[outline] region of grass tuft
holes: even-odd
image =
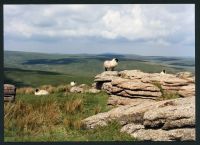
[[[100,107],[102,106],[97,105],[94,109],[94,114],[96,114],[100,113],[102,108]]]
[[[153,82],[152,84],[159,88],[162,95],[160,95],[162,96],[158,98],[158,100],[162,100],[175,99],[180,97],[178,93],[174,91],[168,91],[163,89],[161,84],[158,82]]]
[[[16,91],[17,94],[33,94],[34,92],[34,88],[30,87],[25,87],[21,88],[18,88]]]

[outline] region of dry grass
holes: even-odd
[[[34,88],[30,87],[25,87],[21,88],[17,88],[16,93],[19,94],[33,94],[34,92]]]
[[[55,87],[51,85],[44,85],[38,88],[46,90],[50,93],[54,93],[63,92],[69,92],[70,88],[70,86],[68,85],[60,85],[56,87]],[[17,94],[34,94],[35,88],[29,87],[25,87],[21,88],[17,88]]]
[[[74,99],[76,100],[71,100],[66,102],[64,105],[64,109],[66,113],[68,113],[72,114],[76,112],[77,111],[81,111],[83,108],[83,103],[82,99]]]
[[[171,99],[175,99],[180,97],[178,93],[174,91],[169,91],[168,89],[168,91],[163,89],[161,84],[159,82],[156,82],[152,83],[152,84],[159,88],[162,95],[161,97],[157,98],[158,101],[163,100]]]
[[[73,123],[73,128],[78,129],[84,128],[83,127],[84,125],[80,119],[76,119],[78,120],[74,120]]]
[[[81,119],[74,119],[66,118],[63,120],[63,124],[65,127],[69,127],[71,129],[82,129],[84,126],[83,121],[82,123]]]
[[[4,104],[4,137],[5,141],[61,141],[93,140],[98,140],[99,136],[102,136],[101,132],[96,131],[92,133],[86,130],[82,121],[85,118],[89,116],[94,115],[94,108],[96,107],[97,112],[106,110],[107,94],[102,93],[100,94],[82,94],[70,93],[66,96],[62,93],[55,93],[48,96],[40,97],[34,97],[34,95],[22,95],[24,94],[17,95],[17,100],[13,103],[8,102]],[[113,132],[112,128],[108,128],[111,129],[103,133],[107,138],[107,133]]]
[[[50,93],[54,93],[56,91],[56,87],[54,87],[51,85],[44,85],[39,88],[42,89],[46,90]]]
[[[68,85],[61,85],[57,86],[55,91],[58,92],[69,92],[70,90],[70,86]]]
[[[55,127],[60,124],[64,124],[64,127],[67,127],[75,129],[80,129],[82,125],[81,120],[83,118],[75,118],[73,117],[68,119],[66,118],[63,119],[64,116],[63,111],[67,115],[73,114],[79,111],[81,112],[83,108],[83,101],[80,99],[76,99],[74,100],[70,100],[65,103],[63,107],[62,103],[58,103],[55,101],[46,101],[39,106],[23,102],[24,101],[17,101],[14,103],[5,103],[4,106],[4,128],[10,129],[15,128],[17,128],[19,134],[33,134],[44,133],[48,130],[49,131],[54,127]]]
[[[100,113],[102,108],[100,107],[102,106],[97,105],[94,109],[94,114],[96,114]]]
[[[173,91],[164,91],[163,96],[162,94],[162,99],[165,100],[171,99],[175,99],[180,97],[178,93]]]
[[[29,104],[25,104],[24,102],[20,101],[19,101],[14,104],[10,103],[5,103],[4,106],[4,127],[7,128],[17,127],[20,131],[23,131],[27,133],[31,133],[38,132],[42,128],[56,125],[61,122],[62,114],[58,104],[55,102],[46,104],[36,108],[33,105]],[[14,120],[14,124],[10,122]]]

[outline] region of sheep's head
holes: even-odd
[[[114,61],[118,62],[119,60],[117,58],[113,58]]]
[[[71,87],[72,86],[75,86],[77,84],[75,83],[77,82],[74,81],[70,82]]]
[[[39,91],[38,87],[36,90],[35,88],[35,92],[38,92]]]

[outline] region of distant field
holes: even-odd
[[[163,68],[169,73],[175,73],[181,71],[190,71],[194,73],[195,65],[194,58],[167,57],[155,57],[153,56],[149,57],[134,55],[123,55],[113,54],[91,55],[84,54],[74,55],[48,54],[20,52],[8,51],[4,51],[4,65],[5,83],[12,83],[19,87],[24,86],[31,86],[35,87],[39,85],[51,84],[52,85],[66,84],[73,80],[77,81],[78,83],[82,83],[91,84],[93,81],[95,75],[104,71],[103,62],[108,59],[115,57],[119,59],[119,64],[115,70],[135,69],[139,69],[145,72],[149,72],[151,73],[156,72],[160,72]]]

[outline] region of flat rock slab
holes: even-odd
[[[122,97],[115,95],[111,95],[108,100],[108,104],[107,102],[108,105],[117,106],[131,105],[130,104],[138,105],[143,103],[146,102],[150,103],[151,102],[155,102],[155,100],[149,100],[140,98],[136,99],[134,99]]]
[[[191,97],[187,99],[182,99],[178,101],[176,100],[168,101],[158,108],[147,111],[144,115],[144,123],[143,123],[146,128],[155,128],[159,127],[166,130],[170,129],[186,127],[195,127],[195,102],[194,97]]]
[[[98,126],[102,126],[107,125],[107,123],[113,120],[120,122],[120,123],[125,126],[121,129],[135,137],[139,137],[139,139],[144,140],[166,141],[169,140],[194,140],[195,136],[194,131],[195,133],[195,97],[173,99],[169,100],[161,101],[140,101],[132,102],[128,105],[118,107],[111,110],[107,112],[101,113],[87,118],[82,121],[85,125],[87,129],[92,129]],[[129,124],[129,126],[125,125]]]
[[[168,130],[156,129],[158,130],[150,129],[145,129],[143,125],[134,124],[132,123],[133,124],[128,124],[122,127],[121,132],[125,132],[129,134],[133,137],[139,139],[137,140],[148,141],[194,141],[195,139],[195,128],[188,128],[178,129]]]
[[[114,71],[107,71],[100,74],[96,76],[94,81],[97,83],[97,89],[101,89],[105,90],[108,94],[116,95],[124,97],[135,98],[151,99],[155,99],[162,96],[161,91],[161,89],[165,91],[172,92],[177,94],[181,97],[190,97],[195,95],[195,85],[194,81],[195,79],[193,75],[192,77],[192,74],[188,72],[182,72],[178,74],[171,74],[149,73],[145,73],[139,70],[125,70],[120,72]]]

